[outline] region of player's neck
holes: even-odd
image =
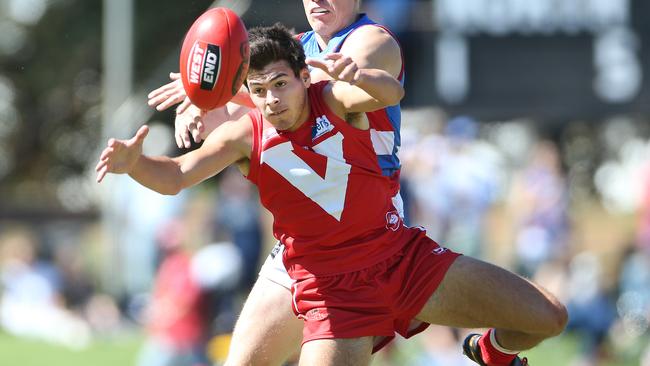
[[[329,34],[324,34],[316,33],[316,37],[321,50],[326,49],[329,42],[338,33],[342,30],[345,29],[357,21],[361,17],[361,13],[355,13],[343,26]]]
[[[333,37],[335,33],[334,34],[327,36],[323,36],[319,34],[316,34],[317,41],[320,49],[323,50],[327,48],[329,42]]]

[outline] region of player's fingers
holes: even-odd
[[[147,96],[150,99],[165,93],[170,90],[175,89],[176,87],[177,82],[176,81],[172,81],[157,88],[150,92]]]
[[[180,79],[180,75],[182,74],[178,73],[170,72],[169,74],[169,78],[174,81]]]
[[[108,168],[109,167],[105,166],[100,170],[98,171],[97,178],[96,177],[97,183],[101,183],[105,176],[106,176],[108,169]]]
[[[157,111],[162,111],[184,100],[186,96],[184,92],[185,91],[179,91],[177,90],[172,94],[166,98],[166,99],[156,106]]]
[[[189,128],[188,124],[186,124],[184,119],[177,116],[175,123],[175,135],[178,148],[183,148],[187,147],[186,141],[188,140],[189,136]]]
[[[189,98],[190,97],[184,96],[184,99],[182,103],[177,107],[176,112],[177,114],[181,114],[187,110],[192,104]]]
[[[178,148],[182,148],[184,147],[183,142],[182,134],[178,127],[174,134],[176,142]]]
[[[342,79],[341,74],[349,64],[350,63],[343,59],[341,59],[332,62],[330,68],[330,73],[334,78],[338,79]]]
[[[355,79],[358,69],[357,65],[354,63],[350,63],[343,69],[339,75],[340,80],[343,80],[352,84],[356,81]]]
[[[105,166],[107,165],[108,160],[106,159],[100,159],[95,168],[95,171],[98,172]]]
[[[193,127],[191,130],[193,140],[197,143],[201,141],[200,133],[201,133],[199,129],[196,124],[193,124],[192,127]]]
[[[205,129],[205,125],[203,121],[204,120],[198,120],[196,123],[197,130],[201,133],[203,133]]]
[[[327,63],[323,61],[311,58],[307,58],[309,59],[306,59],[306,63],[310,66],[318,68],[324,71],[328,72],[329,67],[329,63]]]
[[[151,107],[156,107],[161,103],[167,100],[169,94],[167,93],[163,93],[149,98],[147,102],[147,104]]]
[[[182,131],[181,135],[184,149],[185,148],[189,148],[191,147],[190,132],[189,128],[187,127]]]
[[[330,53],[326,55],[325,55],[324,59],[329,60],[337,60],[342,58],[345,56],[341,53]]]
[[[190,129],[194,142],[198,143],[202,141],[201,134],[204,131],[205,127],[202,118],[202,116],[194,116],[194,118],[193,122],[189,124]]]
[[[100,155],[100,161],[106,160],[110,154],[114,152],[114,148],[110,147],[109,148],[105,148]]]
[[[146,125],[144,125],[140,127],[136,133],[136,134],[133,139],[132,139],[134,143],[137,143],[142,144],[144,140],[148,134],[150,128]]]

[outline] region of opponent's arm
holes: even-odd
[[[307,60],[308,64],[325,72],[334,80],[322,91],[326,102],[338,115],[344,115],[348,113],[372,111],[396,104],[404,97],[404,90],[400,82],[386,71],[377,69],[360,69],[352,59],[339,53],[334,53],[326,56],[324,61],[312,59]]]
[[[153,157],[142,155],[142,145],[148,132],[148,127],[144,126],[140,128],[134,137],[129,140],[122,140],[110,139],[107,146],[101,154],[96,169],[97,173],[97,181],[101,182],[107,173],[128,174],[135,180],[144,186],[163,194],[176,194],[181,190],[196,184],[218,173],[231,164],[250,157],[252,133],[252,125],[249,117],[245,116],[237,121],[230,121],[223,124],[214,131],[200,148],[175,158],[163,156]]]

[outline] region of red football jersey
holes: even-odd
[[[380,262],[398,251],[408,240],[421,232],[415,229],[405,229],[391,199],[395,193],[394,186],[380,169],[369,131],[356,129],[334,114],[322,99],[322,91],[328,81],[312,84],[308,90],[309,118],[294,132],[278,131],[256,110],[250,112],[254,130],[249,179],[258,186],[261,202],[274,215],[274,236],[285,245],[283,261],[291,277],[295,279],[318,275],[329,275],[355,271]]]

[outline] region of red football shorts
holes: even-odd
[[[303,333],[303,343],[319,339],[352,338],[376,336],[373,354],[394,339],[395,332],[408,338],[426,329],[430,325],[414,319],[437,288],[454,260],[460,255],[440,246],[422,231],[421,235],[417,235],[398,252],[387,260],[359,271],[330,276],[313,277],[297,281],[292,286],[294,312],[305,321]]]

